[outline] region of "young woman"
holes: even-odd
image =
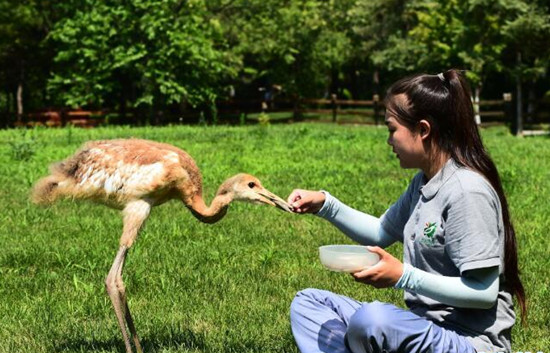
[[[369,250],[380,255],[381,261],[372,267],[353,274],[356,280],[378,288],[391,287],[403,289],[407,310],[381,302],[364,303],[323,290],[307,289],[298,293],[291,306],[291,327],[300,352],[442,352],[509,352],[511,348],[510,333],[515,320],[512,296],[516,295],[523,316],[526,310],[524,289],[519,277],[515,236],[505,197],[496,167],[484,148],[474,118],[468,84],[458,71],[450,70],[436,75],[420,74],[400,80],[389,88],[386,98],[386,122],[389,132],[388,142],[403,168],[416,168],[420,170],[402,196],[379,218],[355,210],[343,204],[327,192],[294,190],[288,199],[298,213],[313,213],[328,220],[355,241],[370,246]],[[404,250],[403,263],[382,249],[397,241],[403,242]]]

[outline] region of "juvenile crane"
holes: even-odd
[[[120,139],[116,140],[92,141],[87,143],[73,155],[63,161],[51,166],[51,174],[37,182],[33,189],[32,196],[34,202],[40,204],[50,204],[59,198],[68,197],[91,200],[123,211],[123,231],[120,240],[120,246],[105,282],[107,292],[111,300],[125,344],[127,353],[132,353],[132,348],[128,333],[129,329],[137,353],[143,351],[128,307],[122,273],[127,252],[136,239],[139,231],[149,215],[151,208],[173,199],[180,199],[198,220],[207,223],[217,222],[225,216],[229,205],[234,200],[271,205],[290,212],[291,208],[284,200],[265,189],[257,178],[247,174],[238,174],[226,180],[219,188],[209,207],[205,204],[202,194],[202,179],[200,171],[193,159],[186,152],[171,145],[141,139]]]

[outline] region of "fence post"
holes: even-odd
[[[332,119],[333,123],[336,123],[337,121],[337,109],[336,98],[337,98],[336,94],[331,94],[332,115]]]
[[[68,114],[67,109],[63,108],[60,111],[60,119],[61,127],[65,127],[67,125],[68,119]]]
[[[506,93],[503,93],[503,109],[505,116],[505,121],[510,122],[511,124],[511,132],[514,133],[514,123],[515,125],[514,118],[513,108],[512,99],[513,101],[512,93],[508,92],[504,92]]]
[[[293,110],[293,118],[294,120],[298,120],[302,119],[303,116],[300,105],[300,98],[297,94],[293,94],[291,100],[292,98]]]
[[[378,125],[379,123],[379,96],[378,94],[374,94],[373,97],[373,105],[375,124]]]

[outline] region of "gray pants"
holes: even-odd
[[[314,289],[306,289],[297,294],[291,305],[291,328],[298,347],[302,353],[360,353],[389,352],[418,353],[422,352],[439,353],[475,353],[476,351],[466,339],[453,331],[447,330],[436,325],[432,322],[411,312],[389,304],[377,302],[367,303],[361,303],[350,298],[322,290]]]

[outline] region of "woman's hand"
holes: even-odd
[[[294,189],[286,201],[294,208],[294,213],[317,213],[322,207],[325,201],[325,194],[321,192],[317,191],[313,191],[298,189]]]
[[[395,285],[403,274],[403,263],[378,246],[367,246],[368,250],[379,255],[380,257],[380,261],[372,267],[352,274],[356,281],[371,285],[377,288],[382,288],[391,287]]]

